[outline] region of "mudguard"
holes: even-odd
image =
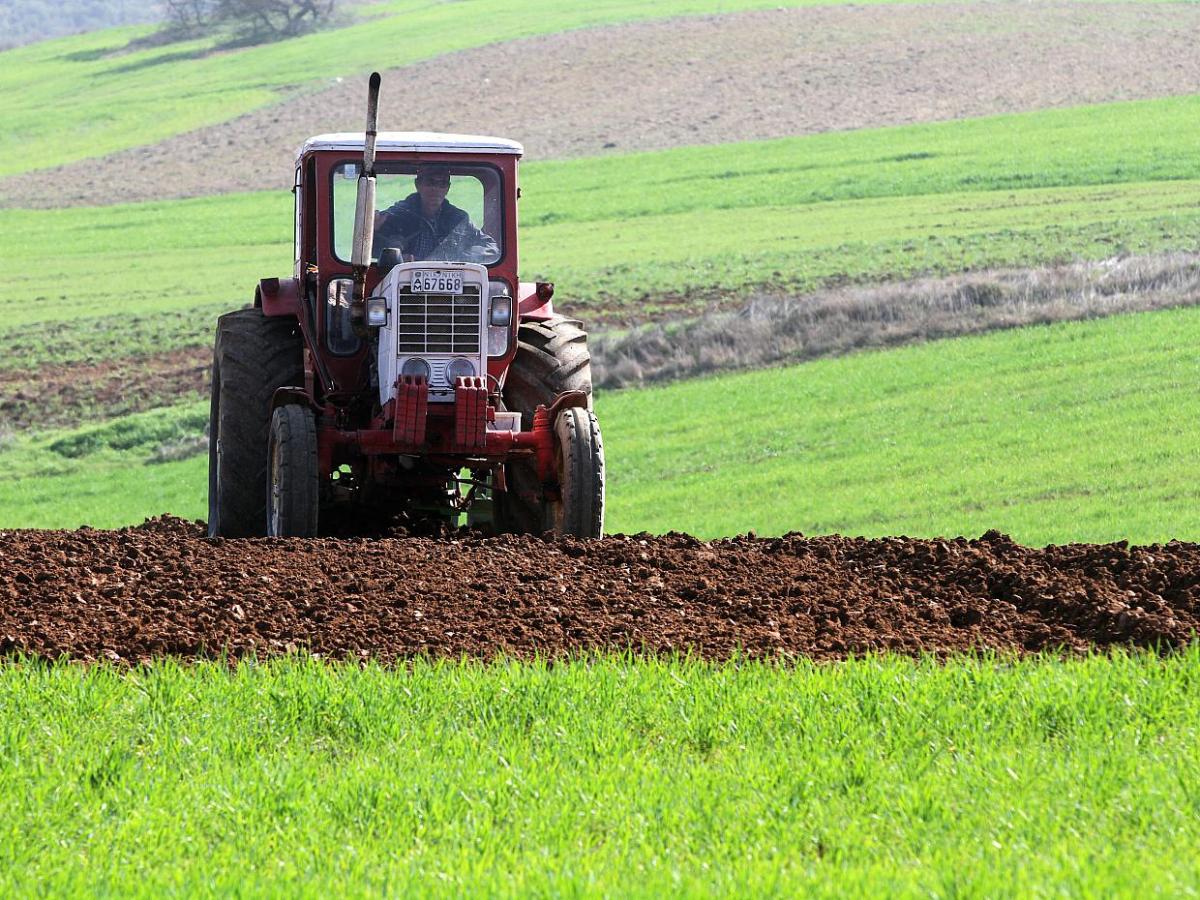
[[[551,299],[553,292],[553,284],[533,283],[521,282],[518,286],[518,300],[517,307],[519,318],[523,320],[544,321],[550,319],[554,314]]]
[[[267,278],[260,280],[255,292],[254,306],[263,310],[263,315],[268,317],[289,316],[300,318],[301,308],[301,294],[299,280],[292,278],[285,279]]]

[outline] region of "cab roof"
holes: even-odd
[[[425,132],[378,132],[376,142],[376,152],[396,151],[418,153],[506,154],[519,156],[523,154],[522,144],[507,139],[483,136]],[[307,153],[314,151],[331,150],[364,152],[365,136],[363,132],[326,133],[309,138],[297,152],[297,161]]]

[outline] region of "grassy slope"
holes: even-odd
[[[1111,254],[1118,251],[1194,246],[1200,235],[1199,168],[1187,149],[1200,139],[1200,98],[1189,97],[901,128],[821,135],[795,139],[525,166],[522,247],[526,277],[549,276],[559,284],[561,299],[585,319],[601,310],[634,316],[662,302],[636,298],[668,291],[692,294],[683,309],[699,304],[694,292],[768,284],[802,290],[827,282]],[[119,207],[49,211],[0,210],[0,268],[9,275],[0,286],[0,367],[21,367],[49,358],[64,360],[118,356],[158,342],[160,346],[207,343],[215,309],[248,300],[256,278],[290,269],[290,195],[280,192]]]
[[[996,527],[1029,544],[1127,539],[1143,543],[1200,536],[1200,471],[1194,450],[1200,376],[1200,310],[1189,309],[1019,330],[684,383],[661,388],[605,394],[598,399],[609,466],[609,531],[684,531],[707,537],[746,531],[973,536]],[[20,440],[0,456],[0,527],[127,524],[166,510],[194,519],[206,516],[206,457],[165,464],[145,464],[156,444],[196,430],[179,419],[204,415],[201,403],[145,415],[128,430],[144,439],[128,452],[102,448],[90,455],[67,459],[50,447],[63,436]]]
[[[10,665],[0,671],[0,893],[11,894],[218,895],[601,896],[725,895],[924,896],[1139,895],[1148,883],[1171,896],[1196,892],[1200,838],[1197,792],[1200,653],[1192,651],[1164,660],[1148,656],[1000,663],[961,659],[945,664],[888,659],[790,668],[605,659],[564,665],[416,665],[390,672],[290,661],[226,671],[215,665],[188,671],[169,664],[123,677],[107,669]]]
[[[1145,542],[1200,538],[1200,469],[1193,444],[1200,408],[1195,387],[1200,381],[1200,311],[1190,309],[1012,331],[646,390],[606,395],[598,406],[607,428],[613,529],[677,530],[712,536],[744,531],[972,536],[996,527],[1029,544],[1119,540]]]
[[[320,85],[323,80],[402,65],[449,52],[528,36],[625,21],[784,6],[829,5],[845,0],[657,0],[652,4],[631,0],[591,0],[587,3],[562,3],[555,0],[497,0],[445,3],[422,0],[394,0],[359,10],[371,18],[359,24],[278,43],[210,54],[212,41],[201,40],[127,53],[118,53],[131,39],[150,33],[150,27],[118,29],[37,44],[0,55],[0,175],[41,168],[153,142],[190,129],[221,122],[272,102],[283,87]]]
[[[157,448],[202,434],[208,417],[208,401],[194,402],[124,417],[102,424],[53,434],[35,441],[19,440],[9,446],[0,445],[0,527],[21,523],[34,527],[57,527],[87,523],[106,526],[125,524],[155,514],[141,510],[179,510],[196,517],[207,517],[207,454],[181,462],[156,462]]]
[[[805,205],[813,202],[981,190],[997,190],[1183,179],[1200,177],[1200,166],[1192,149],[1200,134],[1200,97],[1188,96],[993,116],[949,122],[827,133],[752,143],[692,147],[590,159],[543,162],[523,168],[522,180],[528,197],[522,220],[525,225],[601,220],[722,208]]]

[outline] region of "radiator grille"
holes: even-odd
[[[396,316],[397,350],[399,355],[442,353],[472,355],[479,355],[482,307],[478,285],[464,285],[464,294],[458,296],[438,294],[413,294],[406,288],[398,291]]]

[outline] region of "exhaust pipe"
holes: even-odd
[[[374,221],[376,182],[375,177],[375,150],[377,130],[378,99],[381,77],[378,72],[373,72],[369,79],[366,127],[362,170],[358,179],[352,257],[352,272],[354,284],[354,294],[351,309],[351,323],[355,332],[362,336],[366,335],[365,316],[365,303],[366,295],[365,282],[366,270],[370,263],[374,236]]]

